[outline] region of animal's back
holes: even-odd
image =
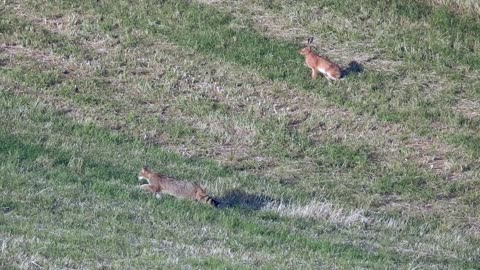
[[[152,172],[145,167],[140,171],[139,179],[147,179],[150,184],[142,185],[141,187],[146,190],[156,193],[165,193],[177,197],[177,198],[188,199],[205,203],[209,204],[215,207],[220,203],[210,196],[197,184],[192,182],[182,181],[177,180],[173,178],[156,173]]]
[[[162,188],[162,192],[176,197],[195,200],[196,198],[196,194],[199,190],[203,190],[196,184],[191,182],[181,181],[176,180],[172,178],[166,177],[162,182],[161,184]]]

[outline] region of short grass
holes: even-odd
[[[0,16],[0,159],[2,216],[0,220],[0,266],[7,269],[74,268],[140,269],[144,268],[285,269],[379,268],[404,269],[477,269],[479,264],[479,134],[479,36],[480,22],[474,14],[427,1],[294,1],[248,1],[240,5],[235,1],[146,1],[133,4],[127,1],[6,1]],[[161,201],[139,191],[136,175],[145,163],[157,171],[188,181],[197,181],[225,205],[219,210],[165,196]],[[347,67],[354,59],[361,68],[352,69],[345,80],[334,84],[322,79],[311,81],[297,49],[309,34],[316,36],[318,50]]]

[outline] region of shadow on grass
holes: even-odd
[[[362,65],[356,61],[351,61],[348,66],[348,67],[344,69],[342,73],[342,77],[345,77],[351,74],[355,73],[359,73],[363,72],[364,69]]]
[[[8,62],[8,60],[6,59],[0,59],[0,67],[6,66]]]
[[[250,210],[259,210],[269,203],[275,201],[275,200],[267,196],[262,196],[254,194],[250,194],[243,191],[236,189],[232,189],[234,190],[227,191],[223,197],[218,197],[217,199],[220,203],[218,208],[233,208],[238,207]]]
[[[364,70],[363,65],[360,63],[354,60],[349,63],[347,68],[343,69],[342,73],[342,77],[345,77],[351,74],[360,73],[362,73]],[[367,63],[378,58],[378,56],[374,56],[364,61],[366,63]]]

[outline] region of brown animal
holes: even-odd
[[[325,57],[320,56],[312,51],[311,46],[314,37],[310,37],[307,42],[307,46],[300,50],[299,52],[301,55],[305,55],[305,61],[307,65],[312,71],[312,77],[314,80],[317,76],[318,72],[321,72],[327,79],[332,80],[337,80],[341,78],[341,70],[339,66],[335,63]]]
[[[184,199],[188,199],[208,204],[214,207],[218,207],[219,203],[218,201],[206,194],[206,193],[198,184],[190,182],[184,181],[180,181],[167,176],[162,175],[151,171],[147,168],[143,167],[140,172],[138,176],[139,180],[147,180],[149,184],[143,184],[139,187],[144,190],[149,191],[155,194],[157,198],[161,196],[161,192],[162,193],[168,194],[178,198]]]

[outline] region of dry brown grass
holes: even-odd
[[[463,14],[480,15],[480,2],[477,0],[418,0],[419,2],[423,2],[432,5],[444,6],[448,8],[450,10],[454,12],[459,14]]]
[[[435,140],[424,138],[414,138],[407,144],[413,150],[410,158],[416,162],[421,166],[437,175],[444,177],[450,180],[459,180],[468,177],[468,174],[464,174],[464,168],[468,163],[457,153],[461,153],[461,149],[449,145],[441,144]]]
[[[53,67],[59,70],[64,77],[80,78],[91,77],[95,70],[95,64],[89,61],[84,61],[73,58],[75,57],[66,58],[52,52],[53,51],[42,50],[24,46],[19,44],[13,45],[0,44],[0,53],[7,55],[12,63],[20,61],[23,59],[29,59],[34,60],[41,65],[48,67]]]
[[[455,110],[460,113],[466,117],[470,119],[479,119],[480,115],[480,102],[474,100],[460,99],[454,107]]]
[[[347,210],[347,211],[330,203],[316,201],[312,201],[305,205],[298,205],[279,202],[271,202],[262,208],[264,210],[276,212],[282,216],[308,218],[322,220],[327,220],[332,223],[335,224],[348,227],[348,226],[361,224],[362,225],[372,222],[365,216],[365,211],[361,209]]]

